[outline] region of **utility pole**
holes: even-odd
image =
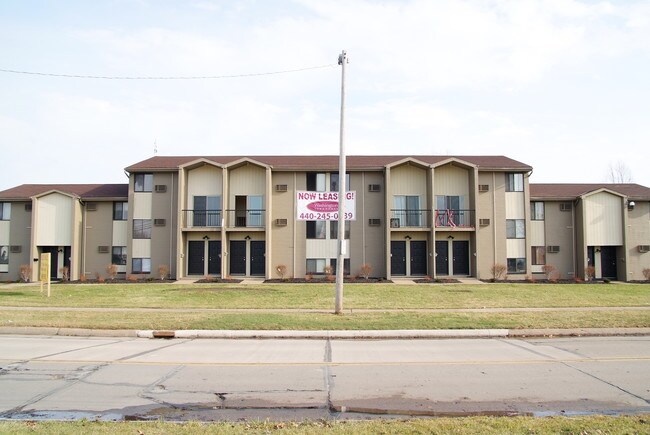
[[[346,177],[346,158],[344,142],[344,120],[345,98],[345,71],[348,60],[346,51],[343,50],[338,59],[338,64],[342,66],[341,93],[340,130],[339,181],[338,210],[338,251],[336,267],[336,286],[335,309],[335,314],[341,314],[343,307],[344,262],[347,249],[345,238],[345,211]]]

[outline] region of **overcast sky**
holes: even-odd
[[[113,80],[70,78],[0,72],[0,191],[24,183],[98,183],[127,182],[122,168],[153,156],[156,143],[159,155],[338,154],[341,72],[336,60],[343,49],[348,52],[346,118],[347,154],[505,155],[535,167],[531,182],[606,182],[611,163],[623,162],[630,170],[634,181],[650,187],[650,1],[495,0],[475,1],[415,0],[411,1],[315,0],[279,1],[202,1],[124,0],[64,1],[0,0],[0,68],[41,73],[104,76],[207,76],[240,75],[327,66],[298,72],[248,77],[194,80]]]

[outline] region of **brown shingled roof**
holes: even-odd
[[[125,169],[130,172],[157,171],[175,170],[182,165],[200,159],[206,159],[219,164],[225,165],[244,158],[248,158],[270,166],[277,170],[333,170],[338,169],[338,155],[321,155],[319,156],[156,156],[134,164]],[[504,156],[421,156],[415,155],[383,156],[371,155],[365,156],[355,155],[347,157],[346,165],[349,170],[379,170],[388,164],[408,158],[412,158],[430,164],[434,164],[452,158],[463,160],[478,166],[479,170],[505,170],[528,171],[533,170],[530,166]]]
[[[650,188],[637,184],[609,184],[605,183],[595,184],[544,184],[530,183],[530,196],[534,199],[575,199],[583,195],[604,188],[616,192],[634,199],[650,200]]]
[[[13,200],[26,200],[32,197],[54,190],[60,191],[86,199],[115,198],[128,198],[128,184],[24,184],[19,186],[0,192],[0,199]]]

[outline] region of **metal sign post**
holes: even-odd
[[[343,307],[343,295],[344,265],[345,257],[347,250],[345,238],[345,210],[346,176],[346,158],[344,142],[344,120],[345,98],[345,71],[348,60],[346,51],[342,51],[338,59],[338,63],[342,68],[341,93],[340,132],[339,180],[339,193],[338,197],[339,203],[338,230],[338,251],[336,267],[336,285],[335,308],[335,314],[341,314]]]

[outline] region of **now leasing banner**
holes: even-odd
[[[335,221],[339,219],[338,200],[338,192],[324,192],[302,191],[297,191],[297,220],[318,220]],[[345,194],[344,206],[345,216],[345,220],[356,220],[356,191],[350,191]]]

